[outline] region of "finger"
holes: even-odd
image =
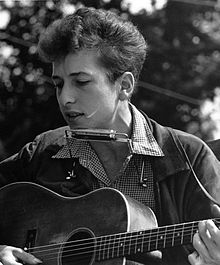
[[[195,249],[202,258],[205,259],[209,258],[209,253],[206,247],[206,246],[203,241],[202,238],[201,238],[199,233],[196,233],[193,238],[193,245]]]
[[[217,245],[220,245],[220,231],[217,227],[212,220],[207,220],[206,223],[206,227],[210,235],[210,239]]]
[[[5,261],[4,259],[2,264],[5,265],[22,265],[24,264],[17,261],[13,261],[5,259]]]
[[[1,252],[0,259],[1,263],[0,264],[7,265],[22,265],[22,263],[19,263],[17,259],[13,254],[12,252],[14,248],[15,249],[14,247],[6,246],[1,246]]]
[[[201,260],[197,252],[195,251],[189,255],[188,256],[188,260],[191,265],[200,265],[201,264]]]
[[[200,221],[198,225],[198,231],[201,238],[205,243],[205,240],[210,239],[210,235],[207,230],[206,223],[206,221]]]
[[[220,255],[219,251],[220,243],[220,232],[213,222],[214,221],[208,220],[199,223],[199,234],[205,246],[206,251],[207,249],[208,254],[205,252],[199,252],[200,255],[200,253],[204,256],[210,260],[214,259],[220,261]]]
[[[218,262],[219,265],[220,261],[220,250],[219,252],[220,246],[220,232],[218,228],[216,226],[212,220],[207,220],[206,222],[206,226],[207,230],[209,233],[210,237],[209,244],[207,244],[207,248],[209,252],[210,256],[211,257]]]
[[[19,262],[13,257],[5,256],[7,257],[2,258],[1,263],[0,261],[0,265],[23,265],[23,264]]]
[[[216,216],[220,217],[220,208],[217,204],[213,204],[211,208],[212,212],[212,215],[216,217],[218,217]]]
[[[19,248],[14,248],[13,251],[13,255],[17,258],[21,260],[26,263],[31,264],[39,264],[43,262],[31,254],[26,252],[23,250]]]
[[[220,245],[217,245],[215,241],[212,238],[212,234],[210,233],[215,233],[217,232],[217,228],[211,220],[207,221],[205,221],[199,222],[199,232],[194,235],[193,241],[193,245],[196,250],[201,258],[201,260],[203,260],[205,264],[220,264],[220,254],[219,249]],[[211,230],[209,231],[207,227],[210,226]]]

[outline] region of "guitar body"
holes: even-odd
[[[101,236],[145,229],[149,229],[157,226],[157,222],[151,210],[119,192],[113,189],[107,188],[97,190],[86,195],[74,198],[64,197],[57,194],[39,185],[26,182],[10,184],[0,189],[0,236],[1,244],[16,246],[17,247],[30,249],[30,252],[43,261],[43,265],[89,265],[94,264],[117,265],[121,265],[125,264],[125,258],[116,258],[103,261],[97,261],[95,257],[96,238]],[[71,242],[75,241],[79,242],[87,238],[90,245],[86,246],[88,250],[81,255],[71,255],[74,253],[74,247]]]

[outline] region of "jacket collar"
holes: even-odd
[[[148,118],[146,114],[144,114],[145,117],[152,131],[154,136],[164,155],[163,157],[155,157],[153,161],[153,168],[158,181],[160,181],[164,179],[169,176],[176,174],[182,171],[189,170],[189,167],[187,163],[183,157],[180,149],[178,146],[178,140],[176,134],[174,134],[172,130],[167,127],[162,126],[153,120]]]

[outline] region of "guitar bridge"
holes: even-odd
[[[29,253],[32,252],[29,250],[35,246],[35,245],[37,230],[35,229],[31,229],[27,231],[26,242],[24,248],[25,251]]]

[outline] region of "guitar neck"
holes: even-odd
[[[134,232],[130,232],[112,235],[103,236],[97,239],[96,258],[98,261],[125,256],[157,250],[188,244],[192,243],[193,236],[196,232],[198,228],[198,221],[194,221],[192,222],[172,225],[160,227],[149,230]],[[216,219],[213,221],[220,221],[220,220]]]

